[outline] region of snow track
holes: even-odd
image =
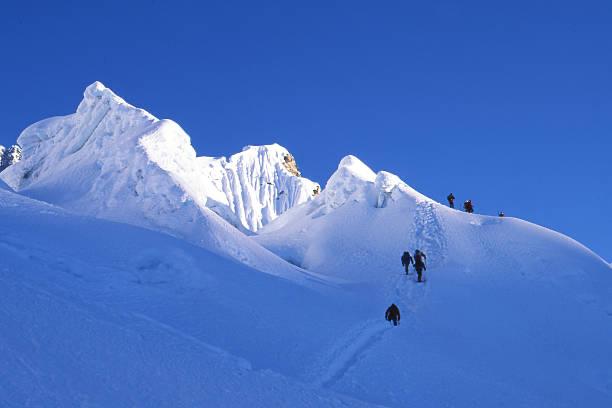
[[[390,327],[390,323],[383,320],[382,315],[380,319],[372,319],[365,321],[357,326],[336,342],[325,356],[319,360],[311,375],[313,385],[331,388],[344,378],[351,369],[367,357],[369,351],[373,349],[383,339]],[[445,258],[447,245],[444,228],[436,212],[435,203],[430,201],[422,200],[417,203],[413,221],[416,247],[426,253],[434,267],[439,267]],[[411,327],[418,318],[418,312],[421,308],[430,291],[430,284],[416,282],[414,268],[408,276],[398,273],[397,278],[392,279],[386,298],[391,302],[397,303],[404,315],[404,322],[409,321]]]
[[[414,218],[414,228],[416,249],[422,250],[427,256],[427,265],[438,269],[446,257],[446,251],[447,245],[444,228],[436,212],[435,203],[430,201],[423,200],[417,202]],[[418,309],[422,299],[426,296],[430,289],[428,283],[420,283],[416,282],[416,273],[412,264],[409,275],[401,274],[396,278],[389,292],[389,298],[397,299],[399,305],[401,310],[410,310],[414,312]],[[428,270],[424,274],[427,281]]]
[[[445,237],[446,235],[441,222],[436,212],[435,203],[431,201],[422,200],[417,203],[414,221],[415,235],[415,240],[417,248],[423,251],[427,256],[428,265],[439,266],[445,258],[447,245]]]
[[[380,320],[369,320],[364,322],[356,327],[335,343],[330,352],[319,361],[311,376],[314,377],[313,384],[319,387],[331,387],[343,378],[348,371],[360,361],[370,349],[382,339],[389,328],[389,323],[385,322]]]
[[[129,316],[151,324],[156,327],[176,337],[199,346],[208,351],[235,363],[239,367],[245,370],[251,370],[252,368],[250,362],[245,359],[235,356],[217,347],[211,345],[197,338],[160,321],[141,313],[131,312]]]

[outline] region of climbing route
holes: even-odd
[[[444,229],[436,212],[435,203],[428,200],[417,202],[414,220],[415,236],[416,247],[425,253],[428,258],[428,265],[435,266],[440,265],[444,259],[447,245],[445,237]]]
[[[312,370],[313,384],[320,387],[330,387],[342,379],[347,372],[363,358],[372,347],[380,341],[391,328],[390,324],[384,321],[381,316],[381,320],[370,320],[363,322],[350,331],[336,342],[328,353],[316,363],[316,368]]]

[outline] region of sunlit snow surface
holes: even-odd
[[[126,225],[72,215],[63,210],[0,190],[0,216],[5,220],[0,226],[0,251],[3,261],[0,267],[0,407],[190,407],[365,406],[350,397],[319,389],[300,380],[299,374],[307,361],[314,359],[330,339],[349,327],[351,322],[327,311],[333,309],[348,316],[349,306],[337,304],[335,293],[342,292],[322,284],[301,284],[264,274],[166,235]]]
[[[188,137],[175,122],[158,119],[124,102],[98,82],[88,88],[76,114],[35,123],[20,135],[24,159],[1,174],[6,184],[0,190],[0,294],[0,406],[163,406],[174,407],[211,406],[366,406],[370,404],[399,407],[612,407],[612,270],[609,264],[569,237],[514,218],[488,217],[451,210],[418,193],[393,174],[373,171],[353,155],[345,157],[320,194],[313,198],[314,183],[290,173],[282,163],[288,151],[278,145],[252,146],[229,158],[196,157]],[[426,283],[416,283],[414,272],[406,277],[400,263],[401,252],[418,248],[428,255]],[[391,327],[383,318],[386,307],[395,301],[403,315],[399,327]]]

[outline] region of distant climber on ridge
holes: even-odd
[[[473,209],[472,201],[470,200],[466,200],[464,203],[464,210],[468,213],[473,213],[474,210]]]
[[[414,264],[418,277],[418,282],[422,282],[422,274],[425,269],[426,271],[426,267],[425,263],[426,259],[426,255],[424,253],[417,249],[415,252],[414,257]]]
[[[392,321],[394,326],[398,325],[400,321],[400,312],[398,307],[394,304],[392,304],[386,311],[385,316],[386,320],[391,322]]]
[[[405,251],[402,256],[401,258],[402,266],[404,266],[406,275],[410,274],[409,273],[409,266],[414,262],[412,257],[408,251]]]
[[[503,211],[500,211],[498,215],[500,216],[498,217],[505,217],[505,215]]]
[[[454,208],[454,202],[455,198],[452,192],[447,196],[447,198],[449,205],[450,208]]]

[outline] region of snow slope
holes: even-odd
[[[44,120],[27,128],[19,138],[24,159],[0,174],[0,327],[0,406],[346,406],[493,407],[608,407],[612,405],[612,268],[594,253],[568,237],[518,219],[481,216],[452,210],[418,193],[390,172],[374,172],[353,155],[344,158],[320,195],[315,184],[301,177],[289,152],[277,145],[250,147],[228,159],[197,157],[185,132],[175,122],[159,119],[126,103],[98,82],[88,87],[75,115]],[[418,248],[428,254],[427,283],[416,283],[414,273],[406,277],[400,265],[401,252]],[[392,327],[383,320],[385,308],[394,301],[403,313],[400,327]]]
[[[378,306],[331,348],[328,368],[319,383],[334,390],[389,406],[452,407],[493,406],[530,407],[606,407],[612,405],[612,355],[609,348],[612,335],[612,271],[609,265],[591,251],[568,237],[518,219],[465,214],[441,205],[413,190],[394,175],[384,172],[375,173],[355,157],[349,156],[343,160],[319,197],[308,203],[292,209],[261,230],[256,240],[284,258],[311,271],[356,282],[369,288],[369,296]],[[402,251],[422,249],[428,257],[427,283],[415,283],[415,273],[404,276],[400,262]],[[392,301],[403,311],[402,326],[390,333],[375,324]]]
[[[290,206],[309,199],[312,194],[312,183],[292,175],[273,162],[287,152],[278,145],[249,149],[228,161],[197,158],[188,135],[175,123],[169,120],[159,120],[150,114],[128,104],[97,81],[87,88],[75,114],[47,119],[32,125],[22,132],[18,140],[23,149],[23,160],[4,171],[0,177],[14,189],[25,195],[83,214],[136,225],[168,233],[271,273],[295,275],[295,269],[245,237],[216,213],[222,214],[235,225],[244,222],[245,226],[254,228],[271,219]],[[257,182],[267,178],[287,191],[287,199],[275,200],[273,189],[250,185]],[[225,176],[219,183],[209,178],[214,169],[223,169]],[[211,211],[207,204],[218,212]]]
[[[174,407],[243,407],[246,401],[253,407],[288,406],[308,407],[325,406],[370,406],[354,399],[304,383],[297,378],[300,371],[330,339],[348,327],[336,314],[326,313],[333,308],[345,316],[349,309],[334,299],[347,298],[343,290],[296,283],[258,272],[166,235],[130,226],[71,214],[57,207],[35,201],[0,189],[0,254],[2,261],[0,268],[0,357],[0,405],[4,407],[42,406],[124,407],[141,406]]]

